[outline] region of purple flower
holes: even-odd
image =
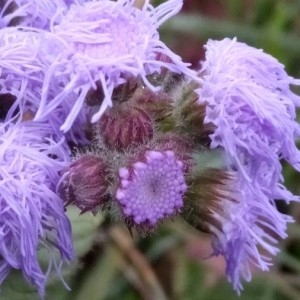
[[[11,27],[0,30],[0,82],[1,90],[0,94],[9,94],[15,96],[15,101],[11,108],[8,112],[5,120],[9,121],[16,111],[20,111],[19,118],[22,118],[23,114],[29,110],[34,116],[40,105],[41,99],[43,92],[43,84],[46,72],[49,68],[54,58],[59,52],[61,48],[61,44],[55,39],[49,33],[32,29],[21,30],[20,28]],[[42,121],[46,120],[53,126],[53,131],[60,135],[59,129],[65,119],[68,115],[77,99],[76,93],[73,93],[66,96],[64,102],[57,106]],[[77,144],[87,142],[83,129],[88,121],[89,110],[87,106],[83,106],[76,119],[71,129],[66,135],[67,139]],[[49,103],[62,88],[55,79],[48,83],[47,92],[47,103]]]
[[[56,143],[51,136],[52,127],[47,124],[31,122],[30,121],[16,124],[8,123],[0,123],[0,186],[1,190],[0,201],[1,210],[0,227],[0,284],[5,279],[11,269],[20,269],[27,280],[36,286],[41,297],[44,295],[47,276],[42,269],[38,261],[37,249],[43,245],[49,252],[49,267],[56,266],[58,274],[60,271],[59,263],[55,262],[53,252],[56,248],[64,262],[73,259],[73,253],[70,222],[65,214],[62,200],[56,194],[56,186],[59,180],[59,173],[68,165],[69,154],[64,151],[63,141]]]
[[[227,264],[226,272],[235,289],[240,292],[242,288],[241,279],[249,281],[251,277],[250,265],[255,265],[265,272],[272,263],[270,255],[278,254],[277,239],[286,237],[286,225],[294,219],[277,211],[275,201],[280,200],[289,201],[300,201],[299,197],[295,196],[284,187],[280,160],[285,158],[295,169],[300,170],[300,153],[295,144],[294,138],[299,136],[300,128],[296,120],[295,107],[300,105],[300,98],[290,90],[290,84],[299,84],[299,82],[286,74],[284,67],[276,59],[262,51],[230,39],[225,39],[221,41],[209,41],[206,46],[206,59],[203,63],[201,71],[202,81],[201,87],[198,91],[200,104],[206,104],[205,123],[215,125],[214,132],[210,135],[211,143],[211,148],[223,148],[227,156],[229,169],[235,170],[235,178],[229,191],[221,193],[220,206],[218,210],[212,209],[214,218],[221,227],[212,225],[214,254],[220,254],[224,256]]]
[[[69,9],[55,15],[51,21],[51,30],[52,36],[60,46],[58,53],[47,70],[45,76],[39,109],[36,116],[36,120],[46,116],[57,106],[66,99],[69,94],[74,93],[77,99],[60,130],[66,131],[70,129],[86,98],[87,93],[92,89],[96,90],[99,85],[104,96],[101,106],[92,118],[92,122],[97,121],[108,107],[112,106],[112,93],[115,87],[123,83],[132,76],[139,76],[143,79],[144,83],[154,89],[146,76],[155,72],[160,72],[161,67],[165,67],[175,73],[184,73],[196,78],[195,72],[188,69],[185,63],[159,40],[158,27],[169,18],[178,12],[182,5],[182,0],[171,0],[154,8],[147,0],[142,9],[135,8],[134,1],[126,0],[113,1],[104,0],[100,1],[88,1],[81,4],[71,5]],[[49,84],[53,80],[57,80],[63,89],[58,91],[54,98],[48,103]],[[161,61],[157,58],[160,53],[170,58],[171,62]]]
[[[295,120],[296,116],[295,109],[300,103],[300,98],[290,91],[290,84],[299,84],[299,81],[295,80],[287,75],[282,65],[276,59],[260,50],[227,38],[220,41],[209,40],[206,46],[206,59],[203,63],[201,73],[203,77],[202,87],[198,90],[200,103],[206,104],[206,112],[205,123],[213,123],[216,127],[214,133],[210,135],[211,141],[211,148],[221,147],[225,149],[231,165],[241,171],[249,181],[256,179],[255,171],[263,161],[274,170],[274,180],[278,181],[281,176],[280,158],[284,158],[299,171],[300,169],[300,153],[295,144],[294,139],[300,132],[299,124]]]
[[[39,105],[44,77],[45,70],[49,67],[50,61],[53,59],[47,46],[50,38],[49,35],[40,35],[37,31],[28,29],[26,31],[16,27],[11,27],[9,28],[0,29],[0,77],[1,93],[9,93],[16,97],[15,106],[12,110],[14,110],[17,106],[22,113],[26,107],[35,110]],[[7,116],[9,120],[13,111]],[[58,45],[53,44],[56,50]],[[56,42],[51,39],[51,43]]]
[[[263,271],[267,271],[272,264],[271,257],[279,252],[277,242],[279,238],[286,238],[287,223],[294,221],[291,217],[280,213],[276,208],[272,200],[270,199],[259,189],[254,191],[251,185],[241,176],[236,173],[232,179],[231,184],[225,185],[216,191],[220,198],[217,205],[214,205],[211,209],[212,217],[214,220],[209,228],[212,233],[212,243],[214,251],[213,255],[223,255],[226,262],[226,271],[229,281],[232,282],[234,289],[239,293],[243,289],[241,281],[243,279],[247,281],[251,281],[251,267],[255,266]]]
[[[120,185],[116,193],[116,197],[121,206],[125,216],[136,224],[140,224],[154,226],[159,221],[178,212],[183,207],[183,196],[187,188],[184,177],[183,166],[182,162],[176,159],[173,151],[146,151],[144,160],[136,162],[129,168],[123,168],[119,169]]]
[[[3,6],[0,16],[0,28],[8,26],[12,20],[17,20],[17,25],[39,28],[49,29],[50,25],[50,21],[53,16],[57,13],[57,11],[65,9],[67,7],[64,0],[51,0],[53,1],[45,0],[7,0]],[[2,16],[2,23],[1,21]]]

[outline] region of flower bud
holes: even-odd
[[[143,109],[137,106],[135,106],[125,103],[114,107],[104,114],[102,118],[95,124],[95,128],[96,134],[101,135],[105,143],[111,148],[119,150],[125,149],[131,146],[136,146],[145,142],[152,138],[154,128],[152,119],[148,113]]]
[[[205,140],[208,144],[210,142],[209,137],[210,134],[213,133],[215,126],[211,123],[204,124],[204,119],[206,115],[206,104],[200,104],[198,95],[195,91],[198,86],[195,82],[183,82],[180,88],[174,94],[176,105],[174,109],[173,116],[177,123],[177,128],[184,132],[188,132],[192,136],[196,138],[202,145]]]
[[[131,97],[138,86],[138,79],[134,77],[130,77],[125,83],[121,84],[115,88],[112,95],[112,99],[114,102],[118,102],[120,103],[126,101]],[[89,106],[93,106],[100,105],[103,101],[104,97],[104,93],[103,88],[100,81],[99,80],[96,84],[97,88],[95,89],[90,89],[87,94],[86,97],[86,104]]]
[[[135,102],[152,116],[154,120],[159,122],[167,117],[172,113],[173,105],[172,100],[170,96],[164,92],[155,92],[151,90],[148,88],[140,88],[138,89],[137,89],[133,96],[133,100],[131,101],[135,101]]]
[[[101,158],[92,154],[85,154],[71,164],[68,170],[64,175],[64,178],[59,189],[62,197],[67,205],[73,204],[77,206],[83,213],[103,204],[108,200],[107,190],[108,180],[107,178],[108,174],[105,161]]]
[[[125,83],[121,84],[114,89],[112,97],[113,101],[117,103],[120,103],[128,101],[128,99],[130,99],[135,92],[138,87],[138,86],[143,84],[138,78],[134,77],[130,77]]]
[[[220,218],[216,217],[217,214],[226,218],[224,209],[223,208],[225,201],[230,202],[237,202],[239,197],[238,192],[233,190],[234,176],[229,172],[217,169],[210,168],[205,170],[199,174],[189,179],[189,183],[190,187],[186,195],[186,203],[183,215],[184,219],[192,225],[201,231],[212,233],[214,227],[221,231],[222,231],[222,225],[220,222]]]

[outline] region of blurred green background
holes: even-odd
[[[132,239],[126,227],[114,224],[102,216],[95,217],[87,214],[78,218],[78,211],[72,210],[69,213],[72,219],[77,254],[81,257],[77,263],[64,271],[66,281],[73,290],[69,293],[58,280],[51,277],[46,299],[53,300],[137,300],[141,299],[150,300],[236,300],[271,300],[300,299],[300,204],[287,207],[283,205],[280,210],[292,214],[297,221],[289,226],[289,237],[281,243],[281,252],[274,260],[274,266],[271,272],[263,273],[253,269],[253,282],[244,284],[245,289],[241,296],[237,296],[225,276],[225,264],[221,257],[210,257],[211,251],[209,236],[199,232],[180,220],[163,224],[156,233],[150,236],[140,237],[134,233]],[[195,67],[199,67],[199,60],[204,58],[203,45],[208,38],[219,39],[236,36],[239,40],[262,49],[278,58],[286,66],[288,73],[296,77],[300,78],[300,0],[186,0],[182,12],[166,23],[161,30],[162,39],[176,52]],[[0,299],[25,300],[36,299],[32,290],[20,282],[19,274],[12,274],[11,279],[3,285]],[[300,194],[300,177],[292,169],[285,167],[286,185],[295,193]],[[153,1],[155,5],[160,1]]]

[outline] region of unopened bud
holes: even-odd
[[[100,134],[103,138],[104,142],[110,147],[114,149],[120,150],[125,149],[131,146],[136,146],[143,143],[147,141],[153,137],[153,132],[154,128],[152,119],[148,113],[143,109],[137,106],[126,105],[128,104],[124,102],[124,105],[119,105],[114,107],[103,115],[99,122],[95,124],[95,128],[96,134]]]
[[[137,89],[133,96],[132,101],[134,101],[141,107],[151,115],[155,121],[160,121],[168,117],[172,112],[173,107],[172,100],[169,95],[163,92],[154,92],[148,88],[140,88],[138,89]]]
[[[220,222],[220,218],[227,218],[225,207],[231,205],[229,204],[238,202],[239,196],[238,192],[234,188],[234,175],[230,172],[217,169],[206,169],[195,177],[191,177],[188,182],[190,187],[186,195],[186,203],[183,215],[184,219],[193,226],[204,232],[208,232],[213,233],[214,229],[222,231],[222,225]]]
[[[199,97],[195,91],[199,85],[196,82],[182,81],[180,85],[177,90],[173,91],[174,109],[172,115],[174,122],[176,125],[175,130],[181,133],[187,133],[196,140],[203,145],[210,143],[209,135],[214,132],[215,126],[211,123],[205,124],[204,121],[206,114],[206,104],[200,104]]]
[[[65,174],[65,177],[60,187],[60,192],[62,197],[66,203],[66,205],[73,204],[75,205],[84,212],[91,210],[103,204],[107,201],[107,186],[108,182],[107,178],[108,174],[106,164],[103,159],[92,154],[85,154],[71,164],[68,170]]]

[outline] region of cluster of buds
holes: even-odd
[[[143,82],[133,78],[116,89],[113,94],[114,106],[106,111],[100,120],[90,125],[92,132],[90,144],[83,151],[78,150],[73,162],[63,176],[60,187],[60,194],[67,205],[73,204],[80,208],[82,212],[90,211],[95,212],[99,209],[113,208],[114,216],[117,210],[117,219],[122,219],[127,226],[143,233],[151,232],[160,221],[177,216],[183,211],[186,193],[188,188],[186,178],[194,163],[192,153],[200,149],[197,140],[198,134],[194,123],[198,113],[199,126],[206,126],[203,122],[203,105],[193,106],[189,112],[186,105],[178,106],[178,102],[195,103],[195,84],[169,71],[165,71],[165,76],[159,76],[161,89],[156,92],[144,86]],[[101,104],[104,93],[100,90],[89,91],[86,101],[91,108]],[[149,76],[149,81],[153,84],[158,84],[157,75]],[[181,123],[176,122],[177,114],[182,114]],[[185,128],[195,128],[186,134]],[[178,84],[186,88],[178,90]]]

